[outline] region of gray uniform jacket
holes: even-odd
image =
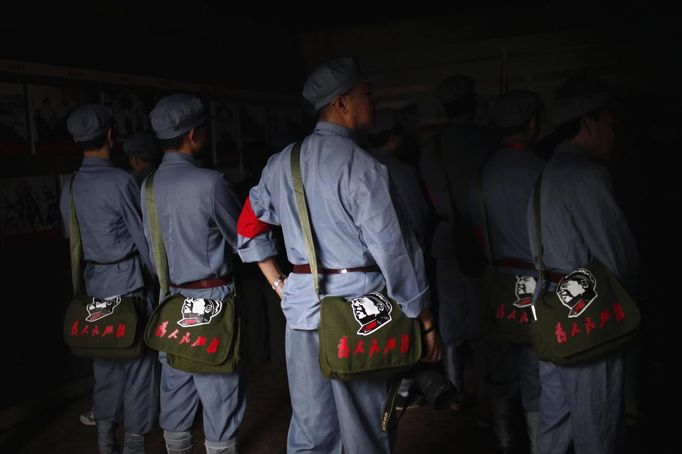
[[[81,237],[85,266],[84,275],[87,295],[105,297],[127,294],[144,286],[143,277],[143,263],[150,267],[147,257],[147,243],[143,233],[138,185],[131,174],[116,167],[108,160],[92,157],[85,157],[80,168],[75,175],[74,188],[74,199]],[[66,182],[61,195],[60,207],[67,235],[69,234],[70,198],[69,182]],[[122,261],[121,259],[136,252],[140,253]]]
[[[352,131],[341,126],[325,122],[318,122],[313,133],[304,139],[301,151],[301,170],[315,242],[317,258],[321,267],[334,269],[378,265],[382,273],[354,272],[321,276],[321,292],[325,294],[352,297],[386,288],[390,297],[395,298],[408,317],[416,317],[429,303],[422,251],[409,228],[401,223],[391,199],[387,169],[357,145]],[[294,264],[307,264],[308,258],[300,225],[292,183],[289,147],[271,157],[257,186],[251,189],[249,197],[254,214],[263,223],[281,225],[289,261]],[[282,306],[289,324],[295,329],[317,329],[319,325],[319,303],[310,274],[292,274],[287,281]],[[276,255],[276,244],[271,231],[248,238],[239,231],[239,254],[244,262],[254,262]]]
[[[372,150],[371,153],[376,159],[387,167],[390,177],[393,182],[399,205],[404,211],[408,221],[419,242],[420,246],[424,247],[426,238],[429,213],[429,207],[425,197],[424,192],[420,183],[420,177],[417,169],[403,162],[399,159],[389,152],[378,150]]]
[[[241,207],[222,174],[214,170],[199,168],[192,156],[180,152],[166,151],[160,166],[154,175],[154,192],[156,205],[169,267],[169,278],[172,283],[181,284],[201,279],[222,277],[232,272],[232,253],[236,247],[236,223]],[[151,243],[143,183],[141,192],[145,234]]]
[[[546,270],[561,273],[567,273],[587,264],[593,258],[598,259],[617,276],[627,288],[635,283],[638,266],[636,244],[622,212],[615,201],[607,170],[590,160],[585,150],[576,145],[565,142],[557,147],[552,158],[548,162],[542,175],[541,205],[542,225],[542,237],[544,250],[543,260]],[[534,210],[531,197],[527,210],[530,244],[534,256],[536,255]]]
[[[482,130],[476,126],[454,124],[435,136],[433,140],[425,146],[420,159],[420,169],[436,211],[440,219],[435,229],[431,245],[431,255],[436,258],[455,256],[454,228],[452,224],[453,214],[450,200],[451,196],[455,206],[466,219],[470,218],[470,191],[472,187],[473,178],[495,149],[492,137],[486,136]],[[441,158],[436,141],[440,143],[441,151],[445,161]],[[445,171],[451,187],[448,192],[448,182]]]
[[[531,196],[535,181],[542,171],[545,164],[544,160],[527,149],[500,148],[485,165],[482,172],[483,186],[489,234],[495,259],[514,258],[533,264],[528,234],[527,219],[528,200]],[[472,200],[475,223],[479,228],[483,228],[478,185],[476,180]],[[524,276],[536,274],[526,269],[515,270]]]

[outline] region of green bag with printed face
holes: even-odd
[[[166,352],[169,365],[177,369],[194,373],[231,373],[237,368],[240,333],[240,324],[235,309],[235,298],[234,292],[224,300],[187,297],[181,294],[169,296],[156,308],[147,324],[145,332],[145,342],[151,348],[158,351]]]
[[[525,344],[531,344],[530,325],[530,315],[529,311],[532,304],[532,297],[535,286],[535,278],[531,276],[516,275],[493,269],[488,269],[485,274],[484,283],[485,320],[489,339],[498,342],[507,342]]]
[[[420,327],[417,319],[412,319],[405,316],[397,303],[378,291],[360,297],[349,299],[330,296],[322,298],[321,303],[319,338],[319,359],[321,372],[324,377],[341,380],[346,380],[393,374],[409,369],[418,362],[422,354]]]
[[[138,318],[138,311],[142,300],[138,297],[127,297],[95,298],[84,295],[77,295],[71,302],[66,311],[63,328],[63,339],[75,356],[98,358],[118,359],[127,359],[136,357],[141,355],[144,349]]]
[[[586,362],[596,359],[622,347],[634,339],[637,333],[640,322],[640,313],[635,303],[611,272],[599,260],[593,260],[590,264],[566,275],[557,285],[554,292],[543,292],[534,306],[536,319],[531,325],[531,332],[534,348],[540,359],[564,365],[572,365]]]

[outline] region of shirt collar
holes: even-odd
[[[97,157],[92,157],[84,156],[82,163],[82,166],[86,167],[95,166],[104,166],[108,167],[113,166],[113,164],[110,160]]]
[[[576,144],[566,141],[559,144],[555,149],[555,153],[569,153],[583,157],[589,158],[588,151],[584,148]]]
[[[189,154],[176,151],[166,151],[163,156],[162,163],[187,163],[197,166],[196,161],[193,156]]]
[[[318,121],[315,127],[314,133],[325,135],[337,135],[350,138],[355,140],[356,134],[350,129],[340,125],[334,123],[322,121]]]

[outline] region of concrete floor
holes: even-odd
[[[266,364],[251,369],[247,374],[250,385],[246,415],[238,434],[241,454],[272,454],[285,453],[286,437],[291,411],[288,395],[286,373],[283,365]],[[470,453],[491,454],[495,452],[492,431],[477,428],[474,407],[455,415],[446,410],[435,410],[427,406],[406,411],[399,423],[396,454],[416,453]],[[27,423],[15,428],[13,435],[4,438],[9,450],[0,449],[2,453],[16,453],[85,454],[97,452],[95,428],[82,425],[79,421],[79,414],[90,406],[89,392],[82,388],[84,392],[55,409],[35,416]],[[162,431],[158,429],[147,436],[146,444],[147,454],[165,453]],[[193,429],[195,440],[194,454],[204,453],[202,425],[198,417]]]
[[[82,425],[79,420],[79,414],[90,407],[90,397],[91,377],[81,381],[80,391],[70,390],[71,397],[59,406],[39,411],[28,409],[30,416],[21,424],[16,424],[0,433],[0,454],[82,454],[97,453],[95,428]],[[436,410],[428,406],[423,406],[405,412],[399,424],[395,454],[427,453],[492,454],[496,452],[492,429],[480,429],[476,422],[476,407],[472,406],[455,415],[448,410]],[[250,387],[246,415],[238,434],[241,454],[274,454],[285,453],[286,437],[291,411],[288,395],[286,372],[283,364],[267,363],[247,370],[247,379]],[[666,452],[670,445],[650,451],[652,438],[645,435],[645,428],[652,426],[641,424],[637,426],[630,426],[626,432],[625,453],[654,452]],[[148,454],[166,453],[161,429],[157,429],[147,436],[146,449]],[[195,445],[194,454],[205,453],[200,416],[193,427]]]

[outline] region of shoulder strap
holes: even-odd
[[[80,231],[76,213],[74,197],[74,182],[76,174],[74,174],[71,179],[69,185],[70,204],[69,227],[71,266],[73,296],[81,295],[81,271],[82,245]]]
[[[161,232],[159,220],[155,202],[153,183],[154,174],[152,172],[145,181],[145,198],[149,220],[149,226],[151,237],[151,246],[153,254],[160,286],[161,294],[166,296],[169,292],[169,275],[167,258]]]
[[[300,164],[300,160],[301,142],[297,142],[293,147],[290,157],[290,161],[293,184],[301,227],[305,241],[309,264],[316,293],[319,298],[319,285],[318,268],[311,226],[305,196],[305,192],[302,179]]]

